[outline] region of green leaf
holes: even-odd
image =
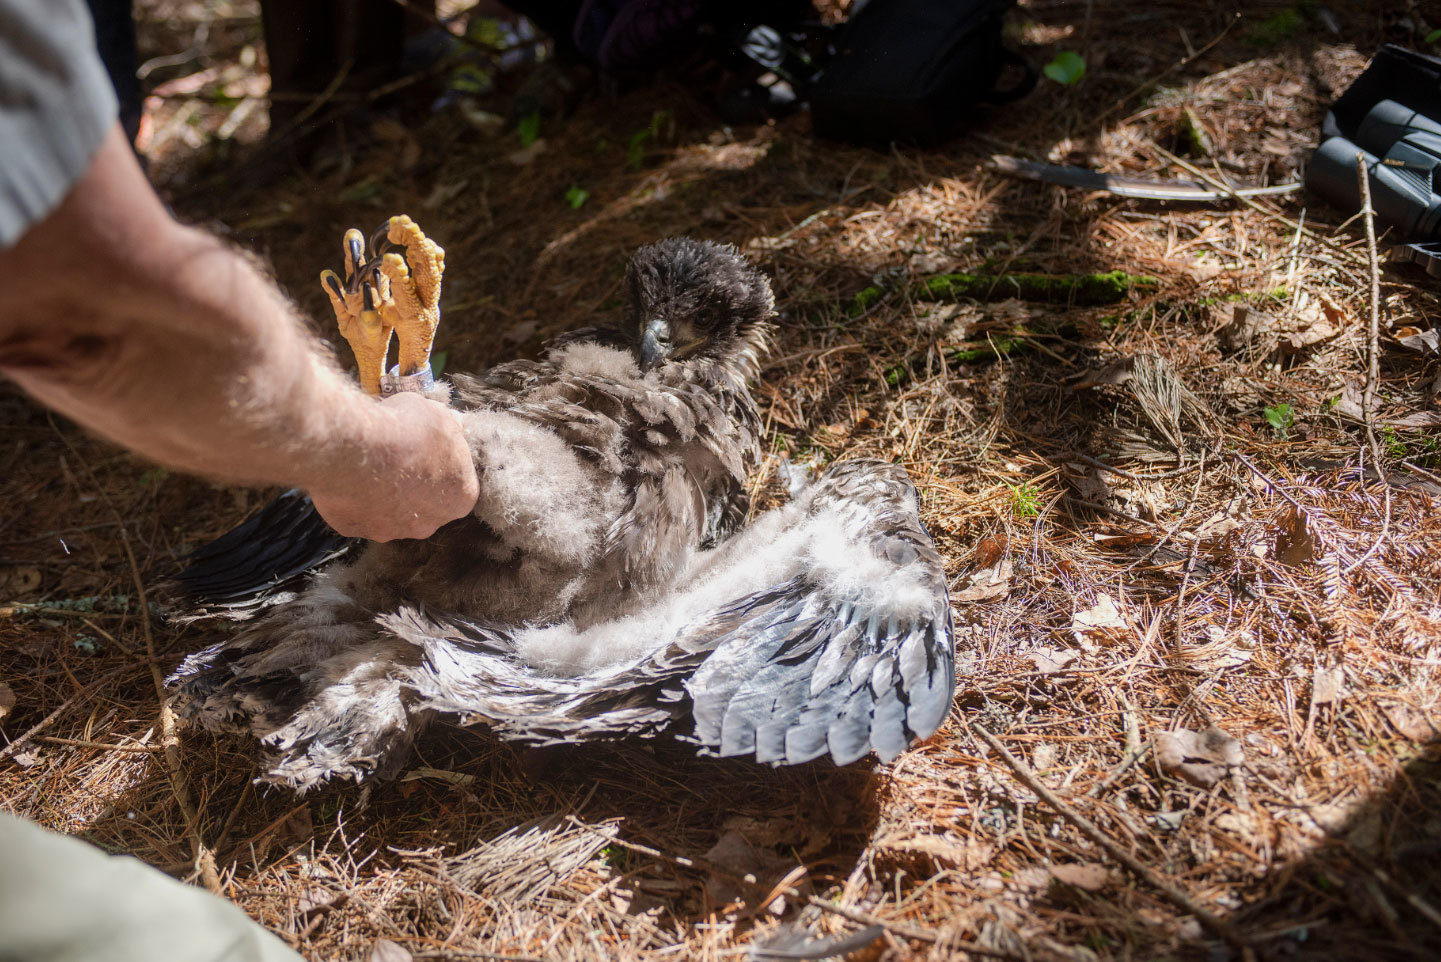
[[[1259,23],[1244,37],[1245,41],[1251,45],[1268,48],[1274,47],[1291,40],[1303,25],[1303,18],[1299,10],[1292,8],[1287,8]]]
[[[529,147],[538,139],[540,131],[540,115],[536,111],[521,118],[517,125],[517,135],[522,147]]]
[[[590,196],[589,192],[583,188],[577,185],[572,185],[565,191],[565,199],[573,209],[578,209],[586,203]]]
[[[483,94],[489,92],[494,86],[492,75],[478,65],[466,63],[459,66],[452,72],[450,80],[450,88],[458,93],[471,94]]]
[[[1084,75],[1086,67],[1084,59],[1074,51],[1062,51],[1050,62],[1043,69],[1045,75],[1054,82],[1064,85],[1073,85],[1079,82]]]
[[[1292,406],[1288,403],[1281,403],[1264,409],[1264,418],[1278,437],[1286,438],[1293,423],[1294,414]]]
[[[643,167],[646,143],[655,137],[650,129],[644,129],[634,133],[629,139],[627,147],[627,155],[626,166],[628,170],[638,171]]]
[[[1023,483],[1019,486],[1007,484],[1012,493],[1012,507],[1014,515],[1021,518],[1031,518],[1039,515],[1042,505],[1042,499],[1040,491],[1029,483]]]
[[[507,38],[500,22],[494,18],[474,17],[467,23],[466,36],[472,41],[496,50],[503,50],[508,44]]]
[[[442,375],[445,369],[448,353],[444,351],[435,352],[431,355],[430,364],[433,377],[438,378]]]
[[[1441,29],[1437,29],[1432,31],[1424,38],[1423,43],[1429,45],[1434,45],[1441,41]]]

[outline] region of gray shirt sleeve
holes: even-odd
[[[55,834],[0,811],[0,962],[304,962],[299,956],[229,901],[179,882],[129,856],[110,856],[76,839]]]
[[[0,0],[0,249],[11,247],[30,226],[52,213],[82,174],[118,114],[114,91],[97,53],[90,16],[82,0]]]

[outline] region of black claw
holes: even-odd
[[[368,280],[361,283],[363,310],[368,311],[375,311],[375,306],[374,289],[371,282]]]
[[[371,250],[375,252],[376,256],[381,256],[390,244],[388,237],[389,219],[372,233],[370,240],[370,244]]]
[[[393,252],[400,254],[409,267],[407,255],[408,251],[407,246],[392,242],[388,237],[389,219],[372,235],[370,242],[373,258],[377,262],[383,258],[385,254]]]
[[[344,294],[344,290],[337,276],[331,272],[327,272],[323,277],[323,281],[336,297],[343,299]]]
[[[346,267],[347,273],[347,282],[353,279],[358,273],[360,269],[364,264],[364,253],[363,240],[357,235],[347,235],[347,242],[348,254]]]

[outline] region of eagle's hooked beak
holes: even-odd
[[[671,333],[669,323],[660,317],[649,321],[643,331],[640,349],[642,370],[650,370],[669,357],[671,350]]]

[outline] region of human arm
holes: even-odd
[[[279,291],[242,257],[205,233],[181,226],[168,215],[141,172],[117,124],[106,136],[85,173],[55,210],[0,254],[0,370],[40,401],[106,437],[170,467],[233,482],[296,484],[307,489],[322,515],[340,532],[380,540],[421,537],[472,509],[479,485],[456,416],[437,403],[404,394],[378,403],[355,388],[325,359]]]

